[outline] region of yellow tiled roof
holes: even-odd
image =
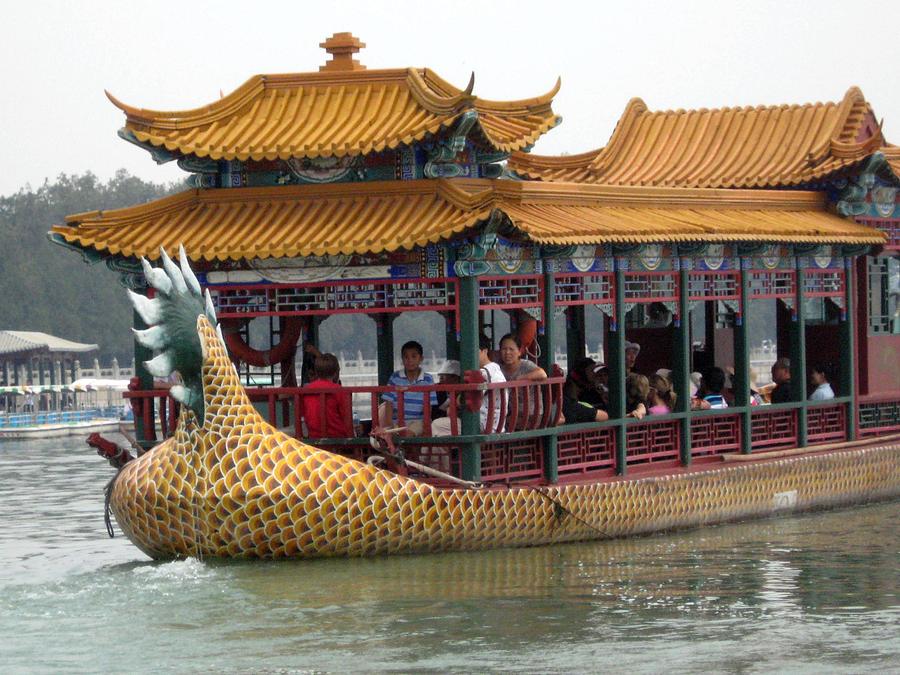
[[[521,175],[536,179],[619,185],[728,188],[759,188],[796,185],[816,180],[864,160],[885,143],[879,128],[871,128],[874,121],[871,108],[858,88],[852,87],[840,102],[758,107],[664,111],[649,111],[641,99],[631,99],[606,147],[574,156],[550,157],[515,152],[509,160],[509,168]]]
[[[538,244],[615,243],[640,243],[675,241],[751,241],[880,244],[885,240],[881,232],[826,212],[823,194],[813,192],[643,188],[490,180],[461,180],[457,179],[356,183],[205,190],[192,190],[151,203],[113,211],[92,212],[68,216],[65,225],[53,226],[52,232],[70,244],[111,254],[156,258],[160,247],[175,251],[182,242],[192,259],[215,260],[362,253],[398,250],[444,240],[475,227],[497,209],[506,214],[512,225]]]
[[[549,93],[527,100],[499,102],[473,96],[474,75],[465,91],[453,86],[428,69],[367,70],[343,52],[357,51],[361,43],[348,34],[337,34],[321,45],[337,57],[314,73],[255,75],[232,93],[202,108],[183,111],[157,111],[127,106],[107,92],[109,99],[127,115],[125,127],[139,142],[188,155],[217,160],[264,160],[362,155],[411,143],[452,125],[464,112],[476,112],[480,141],[498,152],[511,152],[529,146],[561,120],[552,110],[552,100],[559,88],[559,80]],[[337,37],[344,41],[335,47]]]
[[[887,146],[880,149],[883,154],[895,177],[900,178],[900,147],[894,146]]]

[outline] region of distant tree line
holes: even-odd
[[[146,182],[121,170],[105,184],[90,172],[79,175],[60,174],[54,182],[45,181],[37,190],[28,185],[12,195],[0,197],[0,294],[3,310],[0,320],[0,329],[43,332],[74,341],[99,344],[104,362],[116,356],[124,366],[133,359],[132,310],[116,275],[101,263],[88,266],[79,254],[50,242],[46,234],[52,225],[62,223],[66,215],[99,209],[113,209],[151,201],[185,188],[182,184],[157,184]]]

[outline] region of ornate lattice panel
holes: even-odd
[[[900,431],[900,399],[869,401],[861,402],[859,408],[859,422],[860,434],[866,436],[891,431]]]
[[[693,457],[709,456],[739,451],[741,434],[740,416],[735,414],[716,414],[693,418],[691,424],[691,453]]]
[[[481,308],[494,308],[498,306],[509,308],[542,307],[543,301],[543,278],[539,275],[520,275],[516,276],[482,277],[479,280],[479,304]]]
[[[425,310],[447,311],[456,309],[457,287],[456,281],[451,279],[386,281],[363,283],[357,282],[331,282],[328,286],[316,285],[279,286],[274,285],[218,288],[211,288],[210,292],[218,315],[224,318],[239,316],[282,315],[317,315],[346,312],[379,312]]]
[[[645,422],[628,425],[626,433],[626,463],[630,465],[640,463],[678,461],[680,456],[680,446],[679,423],[676,419],[657,422]]]
[[[793,301],[796,296],[796,273],[792,270],[755,270],[749,271],[749,291],[752,299],[775,298],[789,299]]]
[[[690,272],[688,276],[688,298],[693,301],[714,300],[726,300],[737,301],[740,297],[740,290],[739,273],[732,271],[720,271],[716,272]]]
[[[611,428],[601,428],[560,434],[558,438],[558,472],[559,476],[581,474],[604,469],[615,470],[615,430]]]
[[[811,269],[805,271],[804,280],[804,295],[808,297],[818,297],[839,298],[843,299],[845,295],[845,285],[844,281],[845,277],[843,269]]]
[[[753,450],[769,450],[780,448],[793,447],[797,445],[797,411],[793,409],[777,409],[775,410],[754,410],[751,414],[751,442]]]
[[[406,457],[412,461],[455,476],[461,475],[459,452],[457,447],[445,445],[404,445],[403,450]],[[415,470],[410,466],[410,475],[416,475]]]
[[[888,239],[884,247],[885,250],[900,250],[900,219],[885,219],[861,218],[859,221],[869,226],[877,228],[886,234]]]
[[[555,276],[555,291],[554,302],[556,306],[586,305],[590,304],[601,305],[611,305],[614,301],[614,275],[609,273],[586,273],[584,274],[561,274]]]
[[[626,303],[677,302],[679,296],[678,289],[678,272],[655,272],[634,273],[630,272],[624,274],[624,295]]]
[[[814,406],[809,407],[807,413],[808,443],[824,443],[824,442],[845,440],[847,428],[846,423],[846,404],[834,404],[836,405]]]
[[[481,446],[481,477],[484,482],[498,481],[519,480],[542,477],[543,468],[543,447],[541,438],[527,438],[514,441],[487,443]]]

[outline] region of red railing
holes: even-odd
[[[670,462],[677,462],[680,457],[680,445],[679,420],[665,420],[653,421],[650,417],[641,422],[629,424],[626,429],[626,462],[629,466],[635,464]]]
[[[503,441],[486,443],[481,446],[481,480],[486,482],[520,481],[540,478],[543,474],[543,439],[533,437],[507,441]]]
[[[487,413],[484,428],[478,433],[494,433],[502,431],[526,431],[555,426],[561,418],[562,377],[552,377],[540,382],[517,381],[496,383],[476,383],[453,385],[432,385],[401,387],[342,387],[338,389],[313,390],[291,387],[247,388],[246,393],[253,403],[265,403],[265,415],[269,423],[277,427],[292,427],[295,437],[306,438],[303,400],[309,397],[319,398],[319,428],[326,429],[326,400],[338,396],[350,396],[357,410],[365,406],[372,420],[378,420],[379,406],[385,393],[394,392],[397,398],[393,424],[406,427],[406,394],[420,394],[428,401],[432,393],[446,393],[449,404],[447,415],[451,422],[450,435],[460,435],[460,416],[463,405],[471,404],[473,410],[478,411],[486,400]],[[177,403],[168,396],[168,390],[129,391],[124,395],[131,401],[137,417],[143,420],[148,430],[153,429],[154,408],[158,410],[163,436],[172,435],[177,417]],[[432,436],[432,413],[430,405],[425,405],[423,411],[424,436]],[[154,406],[144,404],[152,400]]]
[[[180,409],[180,404],[169,396],[169,389],[158,389],[156,390],[131,390],[123,393],[123,397],[128,400],[132,408],[136,426],[140,423],[143,427],[143,440],[152,443],[158,439],[157,430],[157,422],[159,427],[161,437],[166,438],[173,435],[176,427]]]
[[[691,420],[691,456],[695,458],[710,457],[732,452],[739,452],[741,448],[741,415],[718,413],[712,414],[707,414],[700,417],[696,417]]]
[[[859,434],[863,437],[887,433],[900,432],[900,392],[861,396],[858,409],[859,421]]]
[[[563,476],[573,476],[590,472],[603,471],[610,474],[615,471],[616,451],[616,437],[615,430],[610,427],[560,433],[557,442],[558,464],[558,475]]]
[[[798,432],[797,423],[797,409],[754,409],[751,413],[751,444],[753,450],[770,450],[793,447],[797,445]]]
[[[846,404],[839,403],[837,404],[811,405],[807,408],[807,439],[809,445],[845,440],[847,436],[847,425]]]

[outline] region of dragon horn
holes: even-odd
[[[145,277],[150,285],[157,290],[166,295],[170,295],[172,290],[172,282],[162,269],[153,268],[145,258],[141,257],[141,262]]]
[[[158,324],[162,318],[162,308],[160,302],[155,299],[150,299],[144,296],[129,290],[127,292],[134,308],[138,313],[146,324],[151,325]]]
[[[167,351],[161,353],[152,359],[144,362],[148,372],[157,377],[168,377],[174,370],[173,356]]]
[[[187,254],[182,243],[179,246],[179,262],[182,274],[184,279],[192,293],[199,297],[202,293],[201,288],[198,280],[190,267]]]
[[[160,324],[151,326],[151,327],[145,330],[132,329],[136,339],[141,345],[157,351],[163,349],[168,346],[168,335],[163,325]]]
[[[164,248],[160,246],[160,254],[163,267],[175,290],[179,293],[183,294],[187,292],[187,287],[183,277],[179,269],[172,261],[167,254]]]

